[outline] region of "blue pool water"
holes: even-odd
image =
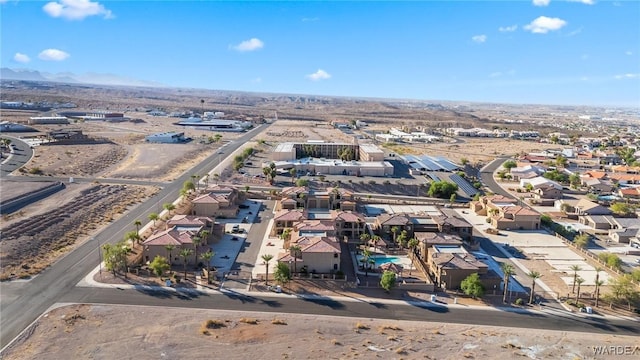
[[[614,195],[601,195],[597,197],[599,198],[597,199],[601,200],[610,201],[619,199],[620,198]]]
[[[379,255],[375,255],[375,256],[370,257],[375,260],[375,267],[377,268],[379,265],[390,262],[397,264],[402,265],[402,262],[400,258],[396,256]],[[357,257],[359,262],[360,264],[360,260],[364,257],[362,255],[358,255]]]

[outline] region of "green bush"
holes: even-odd
[[[517,306],[523,305],[524,301],[522,298],[517,298],[515,301],[515,305],[519,305]]]

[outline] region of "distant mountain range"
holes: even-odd
[[[11,68],[0,68],[0,79],[5,80],[40,81],[48,81],[65,83],[86,84],[109,85],[132,86],[155,87],[165,86],[164,84],[124,77],[112,74],[89,73],[81,74],[76,74],[68,72],[60,73],[54,73],[40,72],[36,70],[24,69],[12,69]]]

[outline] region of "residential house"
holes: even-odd
[[[601,194],[608,194],[612,192],[614,188],[612,184],[604,180],[593,178],[583,178],[581,180],[582,186],[586,187],[590,193]]]
[[[239,201],[239,195],[237,189],[218,185],[215,185],[206,189],[203,194],[198,196],[191,201],[192,205],[191,215],[227,218],[231,218],[237,216],[239,209],[237,205]]]
[[[306,214],[303,210],[281,210],[275,214],[273,220],[273,225],[271,229],[270,236],[277,236],[281,235],[286,228],[292,228],[297,223],[308,218]]]
[[[204,230],[208,231],[210,236],[214,234],[214,226],[215,222],[212,218],[205,216],[181,215],[173,215],[173,217],[167,221],[166,225],[166,229],[170,229],[174,227],[178,229],[186,229],[193,230],[199,233]],[[203,239],[204,243],[202,244],[207,244],[207,239]]]
[[[474,201],[470,202],[470,207],[476,214],[481,215],[488,215],[490,210],[496,210],[499,208],[506,206],[515,206],[519,201],[513,198],[500,195],[494,195],[492,196],[487,196],[481,197],[478,201]]]
[[[575,214],[579,216],[592,215],[611,215],[611,210],[606,207],[594,202],[587,199],[582,199],[574,206]]]
[[[479,245],[474,240],[472,234],[474,226],[461,216],[455,211],[451,209],[440,208],[441,215],[437,216],[433,216],[434,221],[437,223],[439,232],[446,234],[456,235],[460,237],[466,244],[472,248],[476,248]]]
[[[545,188],[552,187],[558,190],[562,191],[562,185],[554,181],[548,179],[540,176],[534,178],[528,179],[520,179],[520,187],[524,188],[529,187],[533,190],[544,187]]]
[[[481,281],[486,289],[497,288],[501,280],[497,274],[488,268],[486,264],[478,260],[472,255],[468,253],[461,246],[439,246],[435,245],[429,252],[430,255],[428,265],[429,272],[437,286],[446,289],[458,289],[465,278],[475,273],[479,275]]]
[[[619,196],[625,199],[640,199],[640,187],[635,187],[633,188],[620,188],[618,191]]]
[[[200,229],[200,227],[188,228],[181,228],[177,226],[172,227],[172,228],[152,234],[149,238],[142,243],[143,249],[144,262],[152,261],[156,256],[169,257],[169,251],[166,246],[172,246],[170,263],[175,264],[183,264],[184,260],[179,254],[182,249],[188,249],[195,250],[193,240],[200,232],[195,229]],[[195,256],[194,250],[187,259],[187,265],[195,265],[198,261]],[[205,244],[201,244],[198,250],[199,254],[205,252],[210,248]]]
[[[607,215],[584,215],[579,217],[579,222],[584,225],[588,226],[595,230],[605,230],[614,229],[615,225],[613,216]]]
[[[610,239],[617,243],[629,243],[640,234],[640,219],[636,218],[617,218],[613,218],[613,224],[612,229],[609,230],[609,235]]]
[[[428,264],[430,256],[429,250],[434,246],[438,245],[445,246],[461,246],[463,243],[462,239],[456,235],[444,234],[429,232],[419,232],[414,234],[419,243],[415,250],[417,257],[426,264]]]
[[[544,168],[534,165],[529,164],[527,165],[515,167],[510,170],[511,175],[513,180],[518,181],[522,179],[529,179],[537,177],[544,173]]]
[[[563,197],[563,193],[562,188],[558,188],[555,186],[547,184],[540,186],[533,190],[533,195],[534,199],[542,201],[549,200],[553,203],[553,200],[559,199]]]
[[[400,231],[404,230],[408,233],[410,237],[413,236],[413,229],[414,223],[411,219],[409,215],[402,213],[396,214],[382,214],[377,217],[373,225],[373,230],[377,232],[381,236],[389,238],[393,238],[393,233],[391,229],[397,227]]]
[[[338,236],[344,237],[348,239],[359,239],[360,235],[366,231],[366,221],[363,215],[357,212],[349,211],[341,211],[333,210],[331,213],[333,221],[335,222],[336,231]]]
[[[296,238],[296,241],[291,243],[296,245],[301,248],[296,258],[291,252],[282,253],[278,258],[278,262],[287,264],[294,270],[293,265],[297,266],[297,271],[304,271],[310,273],[334,273],[340,270],[340,255],[341,253],[339,240],[332,236],[317,236],[307,235]]]
[[[540,219],[541,217],[539,213],[531,209],[516,205],[512,206],[508,206],[500,207],[489,216],[491,225],[496,229],[503,230],[536,230],[540,228]]]

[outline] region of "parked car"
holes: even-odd
[[[241,209],[248,209],[249,207],[249,205],[244,204],[240,204],[238,207]]]

